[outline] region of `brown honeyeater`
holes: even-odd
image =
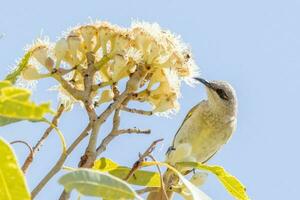
[[[188,113],[174,137],[172,144],[167,153],[166,162],[173,165],[177,162],[190,161],[204,163],[212,157],[229,139],[236,128],[237,106],[237,100],[235,90],[228,82],[222,81],[207,81],[201,78],[194,78],[198,81],[205,85],[207,95],[207,99],[202,101],[193,107]],[[174,182],[174,174],[168,170],[164,175],[164,180],[165,188],[170,188]],[[147,199],[150,200],[155,200],[166,199],[166,195],[162,195],[162,191],[151,192]],[[172,191],[166,191],[167,195],[170,200],[172,197]],[[185,174],[187,169],[177,169]]]

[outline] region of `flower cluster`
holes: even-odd
[[[154,112],[164,112],[172,110],[176,110],[179,108],[178,99],[180,96],[180,82],[183,80],[190,81],[192,77],[197,76],[197,69],[192,58],[189,48],[181,42],[179,37],[174,35],[166,30],[162,30],[159,25],[142,22],[134,22],[130,28],[122,28],[111,24],[107,22],[96,22],[91,24],[79,26],[74,28],[68,33],[54,44],[38,43],[32,46],[29,50],[32,54],[32,59],[48,69],[49,74],[41,74],[34,64],[30,64],[22,73],[22,78],[29,80],[34,80],[50,76],[55,71],[64,72],[64,78],[75,88],[79,90],[84,90],[84,76],[83,71],[87,69],[89,62],[87,58],[87,53],[93,53],[95,61],[94,63],[95,71],[93,84],[98,85],[105,82],[108,87],[113,84],[117,84],[122,79],[128,78],[140,67],[144,67],[147,71],[146,75],[135,96],[134,100],[151,103]],[[103,90],[98,98],[98,103],[102,103],[110,101],[114,98],[112,88]],[[66,91],[61,87],[61,92],[66,96],[68,96]],[[100,94],[100,90],[95,93],[95,98],[99,92]]]

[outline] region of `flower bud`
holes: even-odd
[[[72,58],[71,62],[74,66],[75,65],[79,64],[82,58],[82,55],[80,51],[81,50],[82,40],[80,36],[76,34],[72,33],[74,34],[70,34],[67,39],[69,50],[71,54]]]
[[[45,65],[46,63],[46,61],[48,57],[48,48],[45,46],[38,46],[32,50],[32,55],[40,64]]]
[[[115,35],[116,35],[117,31],[118,31],[116,27],[106,22],[104,22],[100,24],[98,28],[98,41],[102,47],[103,55],[107,55],[108,51],[108,49],[107,44],[110,39]]]
[[[137,28],[133,28],[132,31],[134,37],[135,45],[143,54],[146,52],[150,43],[153,42],[153,38],[150,37],[149,34],[142,29],[138,27]]]
[[[99,71],[100,78],[102,82],[106,82],[112,80],[112,74],[110,68],[110,66],[108,65],[106,65],[102,67],[101,68]]]
[[[133,66],[129,66],[129,71],[130,73],[134,73],[136,71],[137,67],[137,65],[131,65]]]
[[[24,69],[23,70],[21,73],[21,77],[26,80],[37,80],[41,78],[43,78],[47,75],[40,74],[36,67],[35,67],[31,65],[28,66]]]
[[[142,53],[138,50],[132,47],[130,47],[125,50],[125,54],[124,57],[130,62],[135,62],[133,63],[138,64],[142,62]]]
[[[84,52],[94,51],[96,46],[97,46],[97,42],[98,32],[97,28],[95,26],[87,25],[79,28],[79,33],[80,31],[81,36],[83,39],[83,49],[86,51]]]
[[[114,62],[111,68],[112,68],[112,79],[115,83],[116,82],[125,77],[128,76],[128,70],[129,70],[127,65],[127,61],[125,60],[123,56],[117,55],[116,55],[114,59]]]
[[[105,89],[102,93],[100,98],[98,102],[99,105],[103,103],[105,103],[111,101],[113,99],[114,95],[113,91],[110,89],[106,90]]]
[[[68,48],[68,43],[66,39],[65,38],[61,38],[60,40],[56,42],[56,44],[54,48],[54,52],[56,57],[58,61],[60,61],[65,57],[69,47]]]
[[[60,85],[59,87],[58,85],[58,88],[54,89],[59,91],[59,95],[58,97],[59,103],[64,105],[65,109],[65,111],[71,111],[75,102],[76,102],[76,98],[75,100],[74,97],[70,94]]]
[[[168,98],[161,100],[158,104],[154,104],[155,108],[153,111],[154,112],[165,112],[169,110],[171,110],[178,111],[179,107],[179,104],[177,100],[175,99],[177,98],[173,99]]]
[[[115,36],[112,40],[112,48],[110,53],[113,55],[118,53],[122,53],[123,52],[130,47],[131,40],[129,36],[125,35],[119,35]]]

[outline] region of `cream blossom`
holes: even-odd
[[[98,102],[97,102],[100,106],[100,104],[108,102],[112,100],[114,96],[114,94],[112,90],[110,89],[108,90],[104,90],[101,94],[101,96]]]
[[[57,41],[54,48],[54,52],[56,59],[56,68],[58,68],[61,63],[61,61],[65,58],[67,54],[69,49],[67,40],[65,38],[61,38],[61,39]]]
[[[21,75],[23,79],[31,81],[32,80],[36,80],[47,77],[51,76],[48,74],[41,74],[36,67],[32,65],[28,65],[21,73]]]
[[[102,82],[117,84],[120,80],[128,78],[139,68],[146,68],[146,75],[137,93],[135,100],[143,102],[147,102],[151,104],[154,112],[159,113],[174,111],[179,109],[180,88],[182,79],[189,82],[198,72],[190,50],[181,40],[179,36],[173,34],[167,30],[163,30],[157,23],[135,22],[128,28],[124,28],[105,22],[96,22],[90,24],[79,26],[73,28],[53,45],[48,45],[44,43],[36,43],[31,49],[32,53],[32,57],[47,68],[54,66],[60,70],[62,62],[68,65],[63,69],[69,69],[73,68],[71,79],[67,81],[75,88],[79,90],[84,90],[84,78],[86,75],[84,71],[88,66],[87,54],[92,52],[95,56],[95,74],[93,78],[93,84],[98,84]],[[93,97],[100,96],[99,104],[113,100],[113,94],[110,88],[93,92]],[[25,78],[32,78],[27,76],[30,71],[35,78],[39,78],[40,75],[35,68],[29,67],[22,73]],[[65,96],[72,95],[62,91]]]
[[[32,49],[31,53],[32,51],[32,57],[33,57],[42,65],[46,65],[46,63],[48,56],[48,47],[43,45],[39,46],[37,46],[33,49]]]

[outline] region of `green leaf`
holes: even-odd
[[[1,117],[0,115],[0,127],[3,126],[13,123],[21,121],[18,119],[9,118]]]
[[[134,174],[127,182],[134,185],[144,186],[151,187],[160,187],[161,185],[160,175],[157,173],[149,171],[141,170],[137,170]],[[132,168],[124,167],[118,167],[118,168],[108,172],[111,174],[121,179],[127,178],[126,177],[129,173],[131,169]]]
[[[23,172],[21,170],[17,162],[17,160],[14,153],[9,144],[7,144],[4,140],[0,138],[0,193],[0,199],[7,200],[31,200],[30,195]]]
[[[45,103],[37,105],[29,100],[31,94],[29,90],[12,86],[8,81],[0,81],[0,126],[3,126],[15,122],[23,120],[38,121],[42,120],[45,114],[52,112],[50,108],[50,103]]]
[[[237,199],[240,200],[249,200],[249,198],[246,192],[246,189],[242,183],[235,177],[228,172],[223,168],[219,166],[211,166],[200,163],[194,162],[181,162],[176,164],[176,165],[181,166],[190,167],[204,170],[209,171],[216,175],[221,183],[222,183],[228,192]]]
[[[18,64],[16,69],[12,72],[6,76],[5,80],[9,81],[13,84],[15,83],[17,79],[20,75],[24,68],[25,69],[27,67],[32,53],[30,50],[29,52],[27,52],[21,60],[19,64]]]
[[[2,92],[0,93],[2,97],[6,97],[22,101],[28,101],[30,96],[31,95],[29,91],[22,88],[10,87],[5,87],[0,90]]]
[[[95,161],[94,164],[93,169],[95,169],[99,170],[103,172],[110,171],[115,169],[118,168],[119,165],[110,159],[106,158],[102,157],[104,158],[101,158]]]
[[[80,194],[87,196],[100,197],[104,199],[142,199],[136,193],[126,182],[111,175],[94,170],[90,169],[80,169],[73,171],[66,174],[59,179],[59,183],[63,185],[66,191],[69,192],[75,188]]]
[[[0,89],[11,86],[11,83],[8,81],[0,81]]]
[[[137,170],[134,174],[127,182],[134,185],[144,186],[151,187],[159,187],[161,186],[161,182],[159,173],[149,171],[141,170]],[[129,173],[131,169],[127,167],[121,166],[111,160],[107,158],[101,158],[96,161],[95,162],[93,168],[94,169],[104,172],[108,171],[108,173],[121,179],[124,179]]]

